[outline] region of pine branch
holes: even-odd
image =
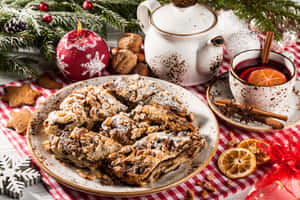
[[[129,5],[133,5],[137,6],[140,3],[144,1],[145,0],[93,0],[93,2],[98,3],[103,5],[106,4],[116,5],[117,4]]]
[[[72,3],[72,1],[60,1],[62,2],[55,0],[51,0],[53,1],[47,1],[47,3],[49,6],[49,11],[64,12],[72,12],[83,11],[82,7],[77,4]],[[36,0],[34,1],[30,1],[30,3],[26,4],[25,8],[30,8],[34,10],[39,10],[39,4],[45,1],[40,0]]]
[[[59,39],[60,38],[51,38],[56,36],[51,35],[53,36],[51,37],[50,35],[47,37],[46,37],[41,41],[40,52],[45,59],[49,61],[51,61],[55,60],[56,47],[58,43]]]
[[[128,27],[128,20],[127,20],[117,13],[112,11],[113,10],[108,9],[100,4],[94,3],[93,6],[98,9],[100,9],[101,14],[99,15],[102,16],[105,21],[105,23],[110,24],[114,27],[124,32],[126,28],[127,25]]]
[[[51,61],[55,60],[56,48],[57,45],[59,41],[64,35],[67,31],[61,27],[55,27],[57,28],[53,28],[53,30],[48,31],[47,35],[43,37],[39,38],[39,45],[40,52],[45,59],[49,61]]]
[[[271,31],[275,32],[275,39],[280,40],[282,37],[282,33],[283,29],[288,30],[294,30],[299,32],[300,28],[300,5],[290,0],[256,0],[254,4],[252,1],[246,0],[237,1],[233,0],[197,0],[201,3],[203,3],[217,10],[222,9],[229,9],[233,10],[236,15],[250,23],[253,19],[259,29],[264,32]]]
[[[17,35],[11,35],[3,33],[0,33],[0,48],[2,52],[7,52],[11,50],[22,48],[28,48],[33,47],[36,45],[35,36],[27,32],[23,32]]]
[[[16,71],[19,69],[21,74],[30,74],[31,69],[29,64],[24,65],[24,58],[19,58],[15,60],[11,59],[8,55],[2,53],[23,48],[27,48],[32,47],[39,48],[42,56],[50,61],[55,60],[55,53],[57,44],[63,35],[76,28],[77,20],[80,19],[83,27],[93,31],[99,34],[104,38],[107,34],[107,24],[125,32],[136,32],[140,30],[136,17],[137,6],[144,0],[91,0],[94,6],[92,10],[88,11],[83,9],[82,5],[85,0],[0,0],[0,58],[3,57],[0,69],[9,70],[9,65],[11,65],[11,71]],[[286,29],[300,31],[300,6],[290,0],[256,0],[255,2],[247,0],[198,0],[199,2],[207,5],[216,10],[223,9],[232,9],[237,16],[244,19],[249,22],[254,20],[261,31],[274,31],[276,34],[276,39],[280,39],[282,31]],[[5,33],[4,26],[13,17],[23,19],[28,25],[28,30],[14,34],[9,34]],[[38,7],[41,2],[46,2],[49,6],[48,14],[52,15],[52,22],[48,24],[43,22],[42,17],[47,13],[39,11]],[[157,0],[162,4],[170,2],[170,0]]]
[[[30,0],[20,0],[16,1],[11,1],[11,3],[9,3],[9,6],[19,8],[25,8],[23,7],[32,1]]]
[[[18,76],[24,79],[31,78],[36,78],[38,77],[38,73],[37,72],[32,66],[32,64],[36,64],[38,62],[37,61],[24,56],[10,56],[6,54],[0,54],[0,60],[1,58],[0,66],[0,70],[5,72],[9,72],[17,74]]]
[[[28,28],[33,31],[39,36],[41,36],[43,29],[45,32],[45,28],[43,23],[42,25],[41,18],[42,14],[29,8],[19,9],[14,8],[6,6],[3,6],[0,12],[0,14],[3,13],[9,13],[10,16],[13,17],[21,18],[27,22],[30,27]]]
[[[77,28],[76,27],[79,18],[81,22],[83,26],[83,27],[94,31],[98,33],[100,33],[101,32],[106,19],[102,16],[99,16],[95,15],[85,12],[78,15],[78,13],[66,12],[49,12],[52,16],[52,21],[50,24],[51,27],[61,27],[67,31],[73,30]]]

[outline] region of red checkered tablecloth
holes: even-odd
[[[263,133],[253,132],[246,131],[232,126],[222,121],[219,121],[220,127],[220,142],[216,154],[206,168],[200,173],[188,181],[174,188],[155,194],[146,196],[130,198],[102,197],[95,196],[80,192],[64,187],[42,171],[42,180],[45,186],[54,198],[58,200],[103,199],[120,199],[125,200],[142,199],[151,200],[162,199],[175,200],[184,199],[186,196],[186,192],[189,188],[194,191],[197,199],[222,199],[236,193],[240,192],[248,187],[250,187],[271,167],[267,165],[258,167],[254,173],[245,178],[232,181],[232,184],[229,188],[226,183],[227,179],[219,172],[216,164],[218,156],[227,148],[227,144],[230,139],[228,134],[231,130],[239,141],[248,138],[256,138],[271,142],[283,140],[287,137],[300,135],[300,125],[296,125],[290,129]],[[0,129],[7,137],[17,151],[22,155],[28,155],[29,153],[26,141],[25,136],[17,134],[15,131],[6,128],[6,124],[9,118],[9,112],[19,110],[19,108],[13,109],[9,107],[6,103],[0,101]],[[39,97],[35,106],[27,107],[33,112],[39,104],[43,103],[46,97],[55,92],[54,90],[43,89],[34,82],[30,80],[25,81],[19,81],[0,86],[0,94],[3,95],[5,86],[12,85],[18,86],[28,82],[33,89],[39,90],[43,95]],[[194,184],[198,181],[203,181],[208,174],[213,173],[215,174],[215,178],[211,181],[213,186],[217,188],[216,192],[211,193],[205,198],[200,197],[199,192],[201,191],[201,187]],[[285,49],[295,54],[295,63],[297,67],[297,71],[298,79],[300,76],[300,36],[296,45]],[[186,88],[200,96],[202,100],[206,101],[205,93],[207,86],[207,84]],[[220,73],[224,73],[228,70],[229,60],[225,53],[224,62],[220,70]],[[64,82],[62,77],[57,77],[56,75],[55,79],[67,86],[68,83]]]

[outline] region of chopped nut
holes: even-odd
[[[187,192],[187,198],[186,196],[185,200],[194,200],[195,196],[194,192],[192,190],[188,189]]]
[[[198,186],[203,186],[204,184],[204,182],[202,181],[197,181],[196,184]]]
[[[228,142],[228,146],[231,147],[232,147],[236,146],[238,142],[236,138],[234,138]]]
[[[227,180],[226,182],[226,186],[229,187],[233,184],[232,183],[231,180]]]
[[[89,174],[87,177],[87,179],[91,180],[95,180],[97,178],[96,175],[92,174]]]
[[[195,119],[195,117],[193,113],[190,113],[188,116],[188,120],[191,122],[193,122]]]
[[[202,197],[206,197],[208,194],[209,193],[205,190],[202,190],[200,193],[201,198]]]
[[[112,55],[116,55],[119,50],[119,48],[113,48],[111,52]]]
[[[79,175],[84,178],[87,178],[88,176],[86,172],[82,170],[76,170]]]
[[[133,73],[134,73],[144,76],[148,76],[149,74],[149,69],[147,65],[147,64],[142,63],[138,63],[135,67],[133,71]]]
[[[232,138],[235,136],[233,132],[231,131],[227,134]]]
[[[207,177],[206,175],[206,180],[211,181],[214,177],[214,173],[210,173]]]
[[[144,62],[145,60],[145,55],[141,53],[135,53],[138,58],[139,63],[140,62]]]
[[[207,191],[211,192],[215,192],[216,190],[217,189],[213,186],[212,185],[212,184],[206,181],[204,187]]]
[[[51,149],[50,142],[48,140],[46,141],[42,144],[45,150],[49,152],[51,151]]]

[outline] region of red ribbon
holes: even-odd
[[[270,158],[275,164],[276,165],[283,170],[286,170],[287,173],[291,175],[298,176],[300,175],[300,139],[299,137],[298,142],[293,141],[292,138],[287,138],[288,143],[285,146],[283,143],[277,144],[271,144],[269,149],[268,151]]]
[[[289,181],[293,178],[300,179],[300,135],[296,142],[291,138],[287,138],[287,145],[281,142],[270,144],[269,148],[261,146],[269,155],[274,164],[271,170],[262,178],[256,183],[256,190],[258,190],[272,184],[276,181],[281,180],[286,177]],[[291,190],[288,185],[283,185],[284,189],[297,199],[296,195]]]

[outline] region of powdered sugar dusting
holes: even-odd
[[[115,185],[104,185],[97,181],[88,180],[78,175],[76,170],[64,165],[51,156],[51,154],[44,149],[41,144],[47,140],[48,136],[44,133],[40,131],[42,129],[44,120],[45,120],[50,112],[57,109],[60,102],[73,92],[75,88],[79,89],[91,85],[100,85],[109,81],[118,79],[120,76],[109,76],[105,76],[76,83],[61,90],[48,98],[45,103],[38,108],[29,128],[31,134],[28,136],[33,148],[32,151],[36,153],[35,159],[39,160],[43,163],[47,163],[45,167],[56,176],[61,178],[66,183],[71,183],[76,186],[80,187],[86,191],[91,191],[91,189],[102,194],[107,194],[108,192],[117,194],[124,193],[129,196],[133,195],[133,192],[142,193],[151,190],[157,191],[162,187],[170,185],[170,187],[174,187],[176,183],[184,178],[191,178],[191,174],[204,166],[211,157],[215,150],[218,140],[218,126],[214,116],[205,104],[197,97],[190,92],[178,86],[165,81],[148,77],[144,79],[159,83],[161,87],[169,92],[173,95],[177,95],[188,107],[188,112],[192,111],[195,115],[195,124],[200,124],[200,131],[208,143],[208,146],[193,160],[192,165],[189,163],[188,167],[180,167],[176,170],[158,179],[156,183],[150,186],[143,187]],[[132,76],[121,76],[122,77],[133,77]]]

